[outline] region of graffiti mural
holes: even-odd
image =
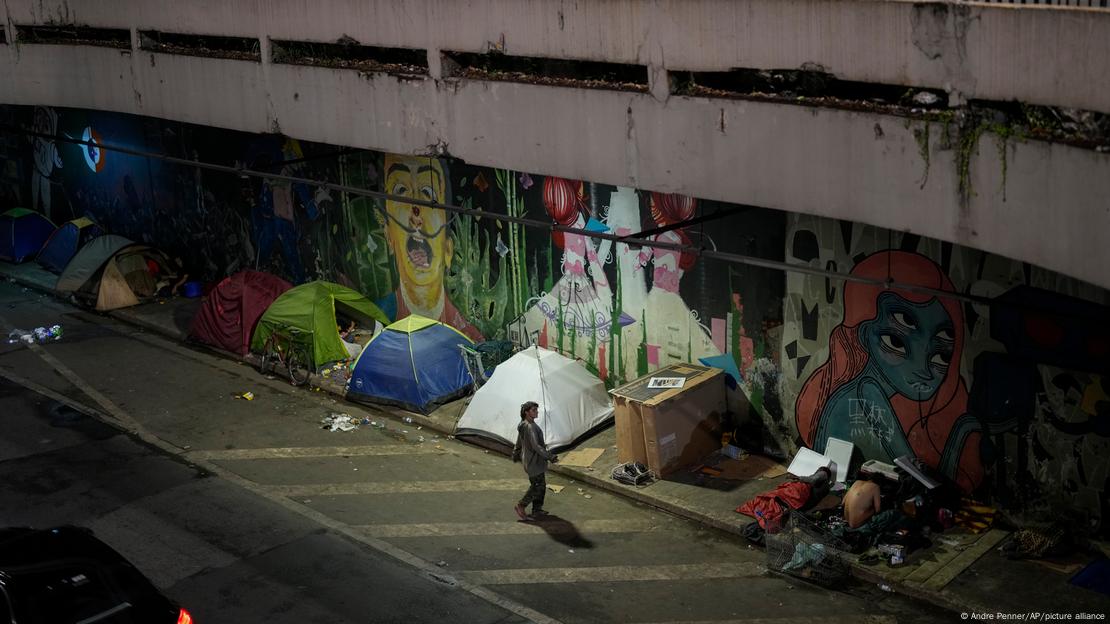
[[[967,414],[968,391],[959,370],[965,331],[962,309],[955,299],[859,282],[846,282],[842,296],[842,319],[828,337],[828,360],[809,376],[798,395],[796,406],[797,429],[806,445],[822,452],[829,437],[852,441],[867,458],[891,462],[901,455],[912,455],[942,469],[970,491],[982,481],[982,467],[977,446],[981,435],[977,422]],[[923,256],[903,251],[882,251],[862,259],[852,270],[851,275],[953,292],[952,284],[935,263]]]
[[[788,217],[786,254],[788,262],[849,273],[878,283],[853,282],[789,273],[784,303],[782,396],[794,398],[784,406],[797,426],[797,443],[821,450],[830,436],[852,441],[866,457],[888,461],[902,454],[914,454],[968,490],[988,496],[1007,508],[1035,512],[1063,502],[1079,507],[1096,523],[1110,510],[1106,486],[1110,463],[1104,375],[1110,368],[1110,336],[1105,321],[1110,318],[1107,292],[1048,271],[967,248],[877,228],[801,215]],[[887,280],[909,288],[883,287]]]
[[[41,212],[48,218],[55,220],[57,216],[52,208],[52,183],[55,170],[62,169],[63,161],[52,137],[58,133],[58,116],[55,110],[45,107],[34,107],[31,129],[37,135],[46,135],[31,137],[34,166],[32,172],[31,186],[32,192],[32,209]]]
[[[739,387],[767,441],[789,453],[802,445],[822,450],[830,437],[852,440],[865,457],[886,460],[913,453],[965,488],[1008,508],[1033,512],[1064,501],[1098,523],[1110,513],[1110,363],[1110,293],[1048,271],[960,246],[858,224],[659,192],[480,166],[447,157],[390,154],[95,111],[34,107],[2,107],[2,117],[37,134],[4,142],[4,202],[26,199],[57,222],[86,215],[113,233],[155,245],[184,260],[191,274],[212,282],[246,267],[269,271],[293,281],[330,280],[361,291],[395,319],[413,313],[443,320],[476,340],[539,344],[573,357],[612,387],[669,364],[727,355],[741,373]],[[701,249],[776,260],[829,273],[829,277],[711,259],[691,251]],[[389,202],[363,193],[330,191],[308,182],[256,177],[244,169],[390,194]],[[216,171],[115,151],[112,146],[228,166],[230,171]],[[617,235],[611,240],[494,219],[498,215]],[[412,199],[471,208],[467,215],[413,204]],[[835,274],[849,274],[867,282],[837,280]]]

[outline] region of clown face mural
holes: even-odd
[[[386,236],[399,278],[399,287],[396,293],[397,319],[416,314],[445,322],[476,340],[482,340],[481,333],[468,323],[448,298],[444,281],[454,253],[453,241],[449,236],[449,220],[445,210],[389,200],[385,204]],[[447,197],[447,180],[443,165],[438,159],[388,154],[384,157],[385,191],[392,195],[442,203]]]

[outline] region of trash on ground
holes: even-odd
[[[647,466],[640,462],[627,462],[629,463],[619,464],[612,469],[611,478],[621,483],[628,485],[648,485],[655,481],[657,477],[654,471],[649,470]]]
[[[552,484],[547,484],[547,488],[556,494],[561,492],[564,488],[565,486],[558,485]]]
[[[346,432],[354,430],[359,427],[357,419],[352,419],[350,415],[346,413],[334,413],[334,412],[320,421],[325,425],[321,428],[328,429],[333,432],[338,431]]]
[[[248,391],[234,396],[235,399],[243,399],[249,401],[254,400],[255,396],[252,392]]]
[[[62,336],[62,328],[59,324],[48,327],[43,326],[30,330],[25,330],[16,328],[11,330],[8,335],[8,343],[13,344],[17,342],[23,342],[29,345],[36,342],[40,344],[60,340]]]

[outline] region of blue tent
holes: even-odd
[[[11,262],[20,263],[38,253],[55,228],[52,222],[41,214],[27,209],[16,208],[0,214],[0,259]]]
[[[84,217],[66,222],[59,226],[50,236],[37,256],[37,262],[49,271],[60,274],[79,249],[87,242],[102,235],[103,232],[99,226],[89,219]]]
[[[350,399],[398,405],[410,410],[427,413],[434,405],[465,394],[471,387],[472,379],[462,355],[459,345],[473,346],[472,341],[458,330],[439,322],[413,314],[388,326],[368,343],[355,363],[347,394]]]

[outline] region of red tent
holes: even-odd
[[[195,316],[190,329],[190,335],[205,343],[242,355],[247,353],[254,328],[258,320],[276,298],[293,286],[289,282],[270,274],[251,270],[244,270],[224,279],[212,291]]]

